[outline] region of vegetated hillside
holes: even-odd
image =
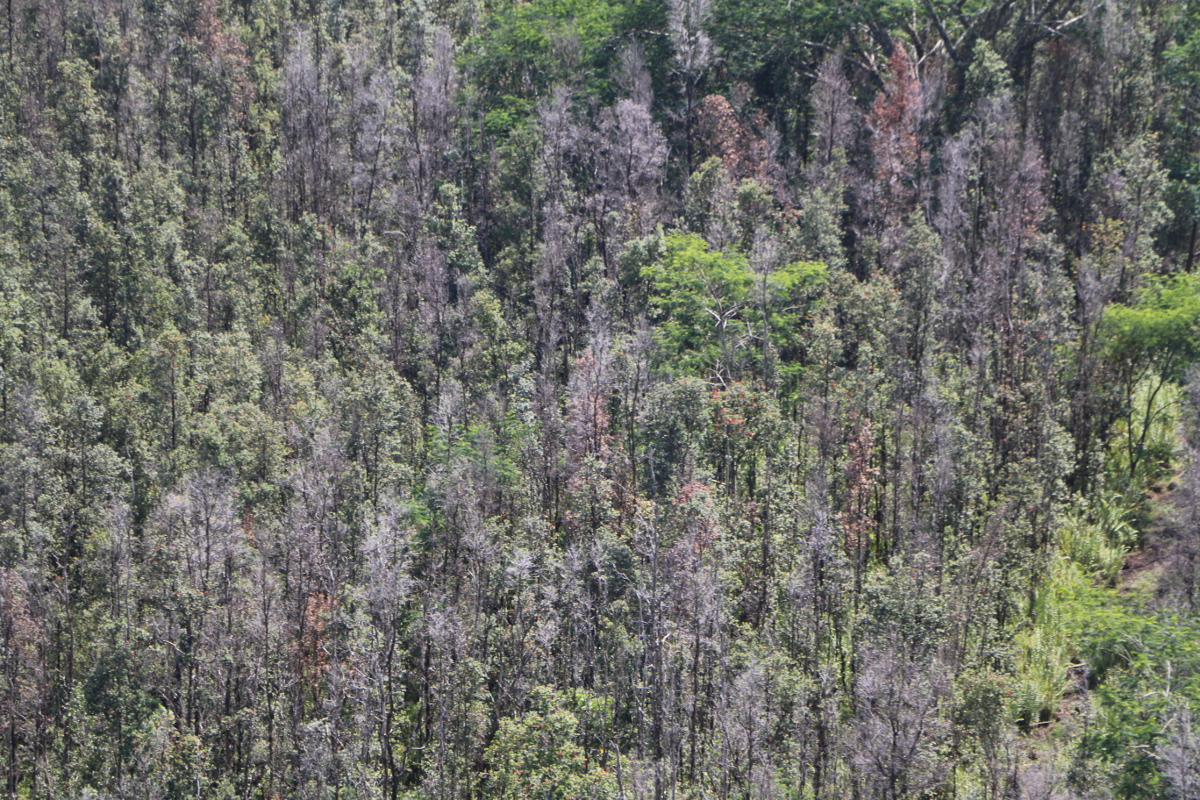
[[[1190,0],[838,2],[775,0],[536,0],[289,3],[276,0],[7,0],[0,17],[0,769],[6,798],[655,798],[1194,798],[1200,795],[1200,480],[1188,455],[1200,446],[1200,380],[1188,387],[1200,344],[1200,282],[1194,274],[1200,199],[1200,12]]]

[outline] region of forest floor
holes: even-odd
[[[1117,580],[1118,591],[1123,595],[1135,595],[1152,596],[1158,589],[1170,557],[1167,553],[1172,547],[1171,536],[1160,527],[1147,532],[1146,541],[1141,550],[1130,552]]]
[[[1130,552],[1117,580],[1117,588],[1121,595],[1139,595],[1148,600],[1166,593],[1175,582],[1171,579],[1187,566],[1187,554],[1184,549],[1179,520],[1178,476],[1168,483],[1156,487],[1148,492],[1150,518],[1144,530],[1140,549]]]

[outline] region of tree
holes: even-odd
[[[1148,278],[1135,305],[1114,304],[1105,309],[1102,332],[1109,358],[1117,364],[1125,418],[1128,479],[1135,480],[1145,459],[1147,438],[1158,410],[1155,402],[1166,383],[1180,379],[1184,366],[1195,359],[1200,350],[1200,286],[1189,274],[1160,279]],[[1149,386],[1140,403],[1135,403],[1137,387],[1144,382]]]
[[[668,4],[668,28],[674,50],[678,72],[682,79],[684,103],[683,116],[685,143],[685,166],[689,175],[692,171],[693,157],[693,120],[695,113],[698,87],[712,58],[712,43],[704,28],[711,16],[711,0],[671,0]]]

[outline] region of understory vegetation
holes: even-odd
[[[1200,797],[1200,280],[1194,272],[1200,223],[1200,8],[1191,0],[921,0],[328,0],[5,0],[0,15],[0,788],[11,800],[70,798],[839,800],[1182,799]]]

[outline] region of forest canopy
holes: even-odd
[[[1200,9],[1190,0],[837,2],[776,0],[6,0],[0,12],[0,773],[6,798],[449,800],[547,799],[1040,800],[1200,798],[1200,277]]]

